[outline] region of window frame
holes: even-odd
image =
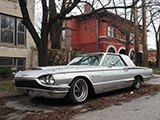
[[[130,42],[132,40],[133,43],[134,41],[134,33],[130,33]]]
[[[62,37],[62,41],[64,41],[66,38],[66,30],[64,29],[62,29],[62,34],[61,32]]]
[[[0,14],[0,43],[5,44],[10,44],[14,45],[15,41],[15,24],[16,18],[8,15],[2,14]],[[2,28],[2,16],[7,16],[5,17],[13,18],[14,19],[13,23],[14,21],[13,30],[6,29]],[[7,31],[12,31],[13,35],[13,42],[12,43],[8,42],[2,42],[2,30]]]
[[[17,18],[16,21],[16,45],[22,45],[26,46],[26,28],[23,24],[24,28],[24,32],[19,31],[18,28],[18,20],[23,20],[19,18]],[[18,40],[19,34],[19,33],[23,33],[24,35],[24,44],[20,44],[18,43],[19,39]]]
[[[24,68],[21,70],[25,70],[26,64],[26,59],[24,58],[16,58],[16,69],[18,72],[18,68]],[[18,60],[23,60],[23,65],[18,65]]]
[[[122,59],[120,55],[117,55],[107,54],[104,59],[102,63],[102,66],[105,67],[126,67],[127,65],[123,59]],[[120,58],[116,59],[121,61],[121,64],[120,62],[121,66],[115,66],[117,65],[112,66],[112,63],[108,64],[107,61],[107,56],[111,56],[114,57],[112,56],[117,57],[118,56]],[[119,61],[118,60],[118,62],[119,62]],[[105,62],[105,63],[104,64],[104,62]],[[123,65],[122,66],[122,64],[123,64]]]
[[[18,20],[22,20],[22,18],[9,15],[0,13],[0,44],[5,44],[19,46],[19,45],[23,46],[21,45],[26,46],[27,41],[26,40],[26,28],[23,24],[24,28],[24,32],[18,30]],[[2,16],[5,16],[14,20],[12,21],[14,22],[13,25],[13,30],[9,30],[2,28],[2,24],[1,26],[2,22],[1,24],[2,19]],[[13,37],[13,42],[2,42],[2,30],[7,31],[12,31]],[[19,35],[19,34],[23,34],[24,38],[24,40],[23,38],[24,43],[20,44],[18,39]]]
[[[10,65],[0,65],[0,68],[6,67],[10,68],[14,66],[16,67],[16,71],[18,71],[18,68],[24,68],[19,70],[25,70],[26,68],[26,58],[20,58],[6,57],[0,57],[0,59],[9,59],[7,60],[11,59],[12,60],[12,64]],[[18,60],[23,60],[23,65],[18,65]]]
[[[151,53],[150,54],[149,52],[148,57],[151,57]]]
[[[111,26],[108,26],[108,36],[111,37],[115,37],[115,28]]]

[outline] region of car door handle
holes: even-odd
[[[124,71],[128,71],[128,68],[124,68]]]

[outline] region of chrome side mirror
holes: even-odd
[[[115,63],[111,63],[109,67],[111,67],[115,66]]]

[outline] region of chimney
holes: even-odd
[[[91,11],[91,6],[90,5],[86,3],[84,6],[84,13],[87,13]]]

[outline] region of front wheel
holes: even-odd
[[[70,101],[71,102],[75,104],[81,103],[87,100],[88,94],[88,87],[87,83],[84,79],[80,78],[76,79],[71,83],[71,86],[68,94],[68,98]]]
[[[139,77],[135,77],[135,79],[133,83],[133,87],[132,85],[133,89],[135,89],[139,90],[141,87],[141,78]]]

